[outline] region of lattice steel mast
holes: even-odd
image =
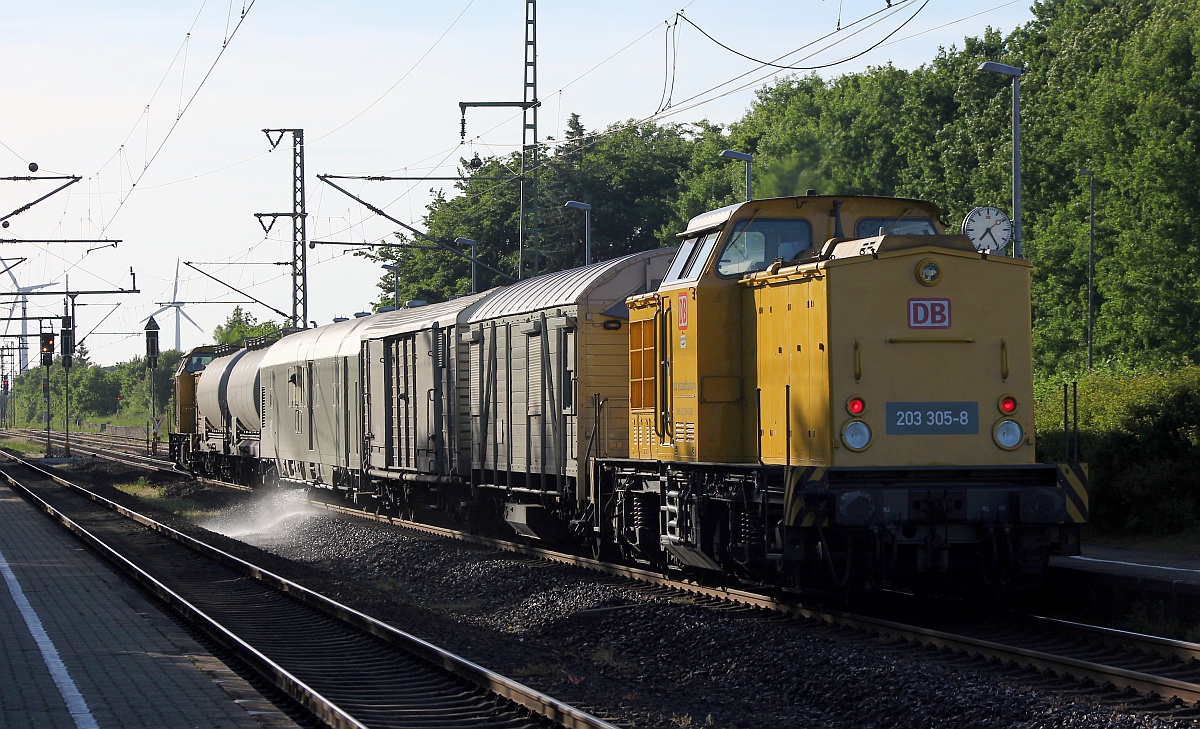
[[[292,327],[303,329],[308,327],[307,268],[306,252],[307,248],[304,176],[304,145],[302,129],[263,129],[273,149],[277,147],[284,133],[291,133],[293,140],[293,213],[255,213],[265,232],[269,232],[277,217],[290,217],[292,221],[293,245],[292,276]],[[263,223],[263,218],[271,218],[271,223]]]
[[[531,274],[537,275],[538,267],[539,230],[538,225],[538,178],[540,162],[537,125],[537,108],[540,104],[537,97],[536,44],[536,0],[526,0],[525,24],[523,102],[460,102],[462,140],[466,139],[466,108],[471,107],[520,107],[523,111],[520,186],[520,212],[519,221],[518,280],[526,275],[525,250],[527,240],[532,254]]]
[[[532,254],[531,275],[538,275],[539,232],[538,223],[538,178],[540,163],[537,122],[538,97],[537,92],[536,41],[536,0],[526,0],[524,78],[523,135],[520,203],[521,207],[521,228],[519,238],[523,247],[527,236],[524,228],[528,219],[528,237]],[[523,277],[524,256],[522,251],[519,269],[519,277]]]

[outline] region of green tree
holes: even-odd
[[[216,344],[237,344],[249,338],[264,336],[280,331],[279,325],[272,321],[266,321],[259,323],[256,317],[252,314],[243,310],[241,306],[236,306],[224,322],[215,328],[213,334]]]
[[[830,194],[875,194],[922,198],[936,202],[951,233],[976,205],[994,204],[1011,209],[1011,80],[977,70],[982,61],[995,60],[1022,68],[1022,169],[1024,254],[1033,264],[1034,357],[1042,373],[1078,370],[1084,358],[1087,287],[1087,188],[1080,167],[1096,172],[1096,349],[1097,357],[1126,364],[1196,362],[1200,350],[1200,240],[1191,231],[1191,215],[1200,205],[1200,189],[1194,181],[1200,155],[1200,12],[1193,0],[1159,0],[1153,3],[1113,3],[1109,0],[1040,0],[1033,4],[1034,20],[1005,36],[993,29],[933,53],[929,62],[911,71],[886,65],[826,79],[810,74],[783,77],[760,89],[745,116],[725,128],[708,122],[673,125],[625,123],[597,132],[587,130],[577,114],[570,117],[563,143],[542,155],[538,237],[529,236],[526,253],[542,272],[578,265],[582,259],[582,215],[561,208],[568,198],[593,204],[593,247],[598,260],[656,245],[671,245],[692,216],[743,199],[743,167],[717,156],[727,148],[753,153],[757,196],[803,194],[807,188]],[[423,221],[431,237],[448,243],[458,236],[477,239],[481,262],[515,275],[519,242],[518,156],[490,158],[470,178],[435,196]],[[441,300],[469,289],[469,263],[446,251],[400,246],[373,257],[402,263],[401,298]],[[480,269],[480,289],[508,282],[508,278]],[[392,300],[393,279],[380,276],[380,304]],[[398,244],[425,244],[422,240],[398,238]]]
[[[667,201],[678,194],[683,174],[693,155],[686,127],[630,122],[614,125],[599,134],[589,134],[577,115],[572,115],[564,143],[555,153],[544,149],[537,174],[539,190],[538,235],[526,230],[525,269],[547,272],[583,265],[584,255],[582,214],[562,207],[567,200],[580,200],[592,204],[593,261],[599,261],[659,246],[661,229],[674,214]],[[438,247],[436,241],[449,246],[457,236],[478,241],[478,262],[504,273],[478,267],[478,290],[509,283],[516,277],[520,247],[519,155],[484,159],[484,164],[454,186],[454,196],[438,190],[423,220],[428,239],[398,233],[395,247],[358,255],[380,262],[400,265],[399,300],[416,299],[439,301],[470,291],[470,258]],[[389,273],[379,275],[379,306],[394,303],[396,279]]]
[[[80,374],[72,376],[73,406],[79,413],[100,416],[114,415],[117,411],[117,397],[120,393],[119,383],[110,370],[100,367],[85,367]]]

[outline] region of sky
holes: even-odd
[[[263,129],[303,129],[308,239],[309,319],[322,324],[372,308],[383,270],[331,241],[379,241],[398,227],[318,179],[316,175],[454,176],[461,158],[510,154],[521,145],[521,111],[511,108],[469,108],[466,143],[460,141],[460,102],[523,100],[525,0],[347,0],[343,2],[248,0],[0,0],[0,30],[7,59],[0,67],[0,218],[0,256],[11,271],[0,274],[0,317],[21,316],[15,288],[46,284],[27,303],[28,316],[61,316],[65,291],[77,292],[77,327],[94,363],[113,364],[143,354],[145,319],[169,302],[194,302],[158,313],[162,350],[175,347],[177,310],[183,313],[178,337],[184,350],[206,343],[238,303],[259,320],[282,320],[273,309],[291,313],[291,220],[283,217],[265,234],[255,213],[292,212],[292,136],[287,132],[273,152]],[[695,28],[748,57],[810,67],[862,55],[819,71],[826,78],[887,64],[913,69],[990,26],[1006,33],[1032,19],[1028,0],[891,0],[802,0],[543,0],[536,5],[538,136],[560,138],[571,112],[591,131],[630,119],[728,124],[743,116],[759,87],[791,72],[762,67],[719,46]],[[432,188],[452,192],[452,182],[355,182],[338,184],[418,229]],[[13,215],[67,181],[54,176],[80,176],[80,181]],[[20,322],[4,322],[7,335],[20,332]]]

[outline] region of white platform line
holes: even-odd
[[[100,729],[90,711],[84,698],[71,677],[56,648],[44,628],[36,612],[32,607],[2,552],[0,552],[0,569],[9,591],[41,653],[44,661],[78,729]]]
[[[1146,564],[1124,561],[1077,556],[1068,558],[1075,560],[1143,568],[1171,571],[1176,571],[1194,573],[1200,571],[1195,568],[1186,568]]]

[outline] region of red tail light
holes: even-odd
[[[861,398],[856,396],[849,399],[846,406],[849,413],[856,416],[862,414],[865,410],[865,401]]]
[[[1016,398],[1010,395],[1005,395],[1000,398],[998,405],[1001,412],[1007,415],[1016,412],[1018,405]]]

